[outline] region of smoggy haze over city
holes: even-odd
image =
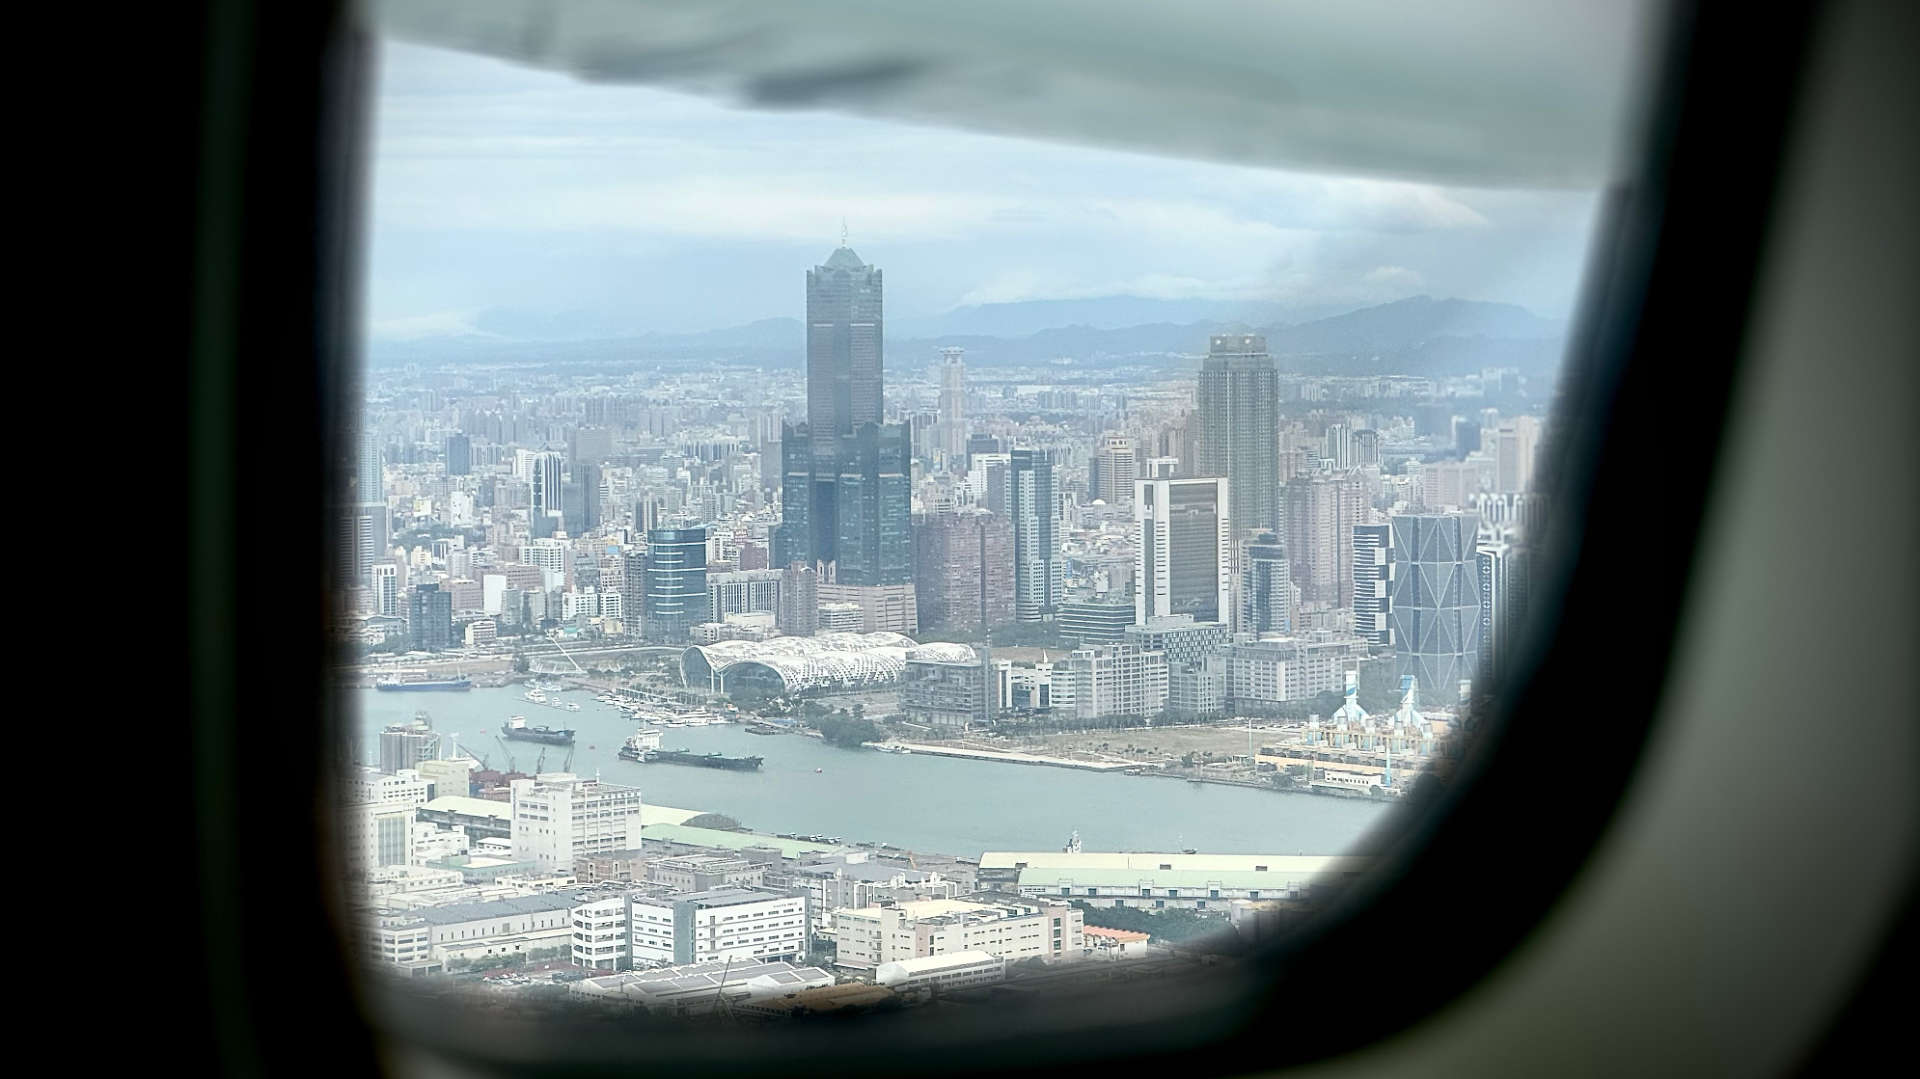
[[[1520,304],[1549,319],[1567,316],[1597,202],[1591,192],[1489,190],[1287,173],[902,125],[821,112],[753,112],[704,99],[631,86],[605,86],[432,48],[388,44],[380,62],[366,312],[372,340],[404,340],[487,332],[535,338],[693,332],[794,314],[799,276],[837,243],[844,218],[854,247],[886,267],[890,332],[971,304],[1125,296],[1154,300],[1263,302],[1298,310],[1303,318],[1419,294]],[[1141,321],[1181,320],[1165,306],[1142,305]]]

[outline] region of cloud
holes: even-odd
[[[1589,193],[1466,190],[1418,183],[1285,172],[899,124],[820,111],[759,112],[653,89],[591,84],[428,48],[388,47],[376,113],[369,271],[371,334],[474,332],[468,313],[502,305],[550,315],[605,312],[646,328],[698,330],[798,312],[798,273],[828,253],[845,218],[856,250],[887,270],[889,312],[906,317],[977,302],[1128,295],[1156,298],[1361,302],[1417,292],[1512,300],[1551,314],[1569,305],[1591,225]]]
[[[375,340],[405,341],[431,337],[464,336],[494,337],[498,335],[480,330],[472,323],[479,311],[442,311],[427,314],[383,319],[371,322],[368,327],[368,336]]]
[[[1425,286],[1424,278],[1417,272],[1402,266],[1378,266],[1366,273],[1361,280],[1366,284],[1408,290],[1417,290]]]

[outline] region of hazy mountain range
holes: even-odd
[[[887,356],[894,363],[911,363],[947,345],[968,348],[970,362],[985,366],[1047,361],[1059,357],[1175,363],[1205,351],[1210,333],[1263,333],[1283,369],[1313,373],[1468,373],[1493,364],[1540,371],[1556,365],[1565,326],[1514,305],[1420,296],[1357,309],[1288,307],[1280,304],[1153,300],[1130,297],[1022,302],[964,307],[934,318],[900,320],[888,323]],[[776,317],[703,333],[561,336],[562,322],[579,334],[584,323],[559,317],[531,317],[496,311],[474,317],[470,332],[368,343],[372,364],[536,361],[739,362],[778,367],[804,363],[802,320]]]

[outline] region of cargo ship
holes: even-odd
[[[759,771],[764,759],[760,756],[730,757],[717,753],[698,754],[688,750],[669,750],[637,747],[631,744],[621,747],[618,755],[621,759],[642,763],[672,763],[739,771]]]
[[[471,689],[473,684],[469,678],[462,677],[454,679],[406,681],[397,678],[390,678],[377,681],[374,688],[381,691],[409,691],[413,692],[436,691],[466,691]]]
[[[502,725],[502,735],[507,739],[555,745],[573,745],[576,732],[572,729],[562,729],[545,726],[529,726],[523,716],[514,716]]]

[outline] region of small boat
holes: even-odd
[[[823,768],[816,767],[814,771],[817,775],[823,772]]]

